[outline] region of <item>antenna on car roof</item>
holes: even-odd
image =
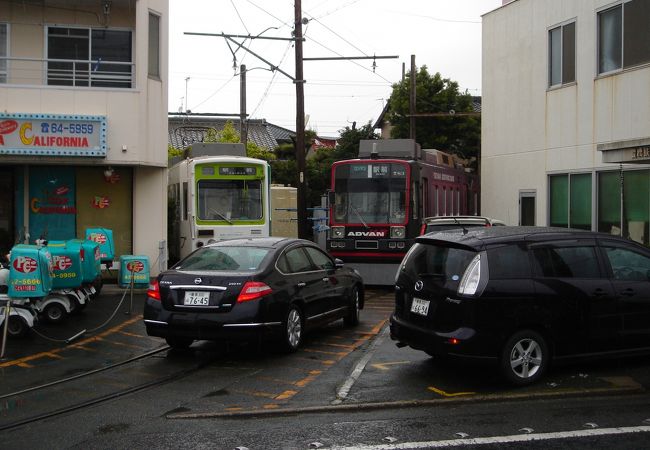
[[[464,225],[460,223],[456,217],[452,217],[453,221],[462,228],[463,231],[463,235],[465,235],[469,232],[468,231]]]

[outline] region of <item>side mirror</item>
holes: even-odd
[[[340,268],[342,268],[344,266],[344,262],[340,259],[339,258],[335,258],[335,265],[337,269]]]
[[[334,191],[329,191],[328,194],[328,201],[330,205],[332,205],[336,204],[335,198],[336,200],[336,196]]]

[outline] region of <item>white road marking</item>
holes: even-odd
[[[334,405],[340,404],[348,395],[353,385],[359,377],[367,364],[375,352],[377,348],[385,338],[389,329],[386,325],[384,329],[377,337],[372,344],[370,348],[363,358],[359,361],[350,375],[336,393],[337,399],[331,403]]]
[[[521,435],[500,436],[475,438],[420,442],[409,442],[389,444],[344,446],[337,446],[329,447],[329,450],[399,450],[414,449],[447,448],[459,447],[471,445],[488,445],[552,440],[628,434],[650,432],[650,426],[638,426],[634,427],[623,427],[568,431],[547,433],[536,433]]]

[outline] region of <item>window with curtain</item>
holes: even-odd
[[[549,181],[550,189],[550,226],[567,227],[589,230],[592,228],[592,175],[588,173],[586,174],[569,174],[555,175],[551,176]]]
[[[598,185],[598,231],[616,235],[621,235],[621,200],[620,175],[618,171],[615,172],[602,172],[598,174],[597,187]]]
[[[552,175],[549,180],[550,188],[550,218],[549,222],[550,226],[559,227],[568,227],[568,207],[569,203],[568,194],[568,175]]]
[[[8,38],[8,25],[5,23],[0,23],[0,83],[7,83],[7,60],[2,58],[9,57]]]
[[[557,86],[563,84],[575,82],[575,22],[572,22],[549,30],[549,86]]]
[[[148,52],[148,73],[149,77],[160,78],[160,16],[150,13],[149,16]]]
[[[650,245],[650,231],[649,227],[650,215],[650,170],[645,170],[621,171],[604,172],[598,173],[598,231],[626,237],[647,246]]]
[[[570,181],[569,226],[572,228],[591,230],[592,226],[592,178],[591,174],[571,174],[569,179]]]
[[[598,73],[600,74],[648,63],[650,62],[650,0],[630,0],[598,13]]]

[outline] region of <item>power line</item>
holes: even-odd
[[[195,108],[193,109],[197,108],[202,105],[213,97],[222,90],[234,79],[236,75],[233,75],[231,78],[214,92],[201,102],[193,107]]]
[[[268,96],[271,87],[277,75],[277,71],[273,71],[273,74],[269,83],[266,89],[257,105],[251,113],[251,117],[254,116],[257,111],[261,106]],[[285,51],[278,65],[283,63],[287,55],[289,50],[293,46],[290,42],[287,46]]]
[[[293,28],[293,26],[274,15],[260,6],[254,3],[250,0],[246,0],[248,3],[257,8],[266,14],[275,19],[284,25],[290,28]]]
[[[246,26],[234,2],[234,0],[230,0],[233,7],[240,21],[244,27],[247,33],[250,34],[250,32]]]

